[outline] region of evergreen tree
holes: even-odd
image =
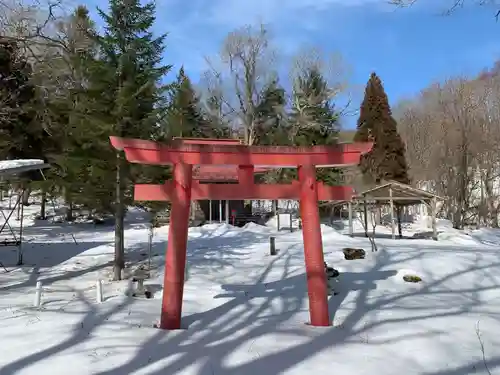
[[[283,145],[288,144],[289,137],[285,127],[285,115],[284,110],[286,103],[286,92],[279,84],[277,80],[273,80],[262,90],[260,101],[256,108],[255,120],[256,124],[255,131],[255,144],[264,145]]]
[[[337,143],[339,127],[339,115],[330,101],[330,92],[328,85],[321,72],[315,68],[311,68],[302,75],[297,77],[293,93],[292,111],[290,121],[292,122],[294,130],[294,138],[293,143],[296,145],[329,145]]]
[[[211,128],[214,133],[214,138],[230,138],[232,134],[229,124],[225,121],[224,114],[222,108],[222,99],[216,95],[212,95],[205,100],[205,105],[202,109],[203,116],[208,123],[209,123]]]
[[[380,79],[375,73],[372,73],[366,87],[365,94],[360,110],[360,115],[358,120],[357,129],[354,139],[357,142],[365,142],[371,140],[375,141],[372,151],[363,156],[361,162],[361,169],[364,175],[378,184],[381,180],[394,180],[403,183],[408,184],[409,180],[405,155],[405,146],[397,130],[397,124],[392,115],[387,96]]]
[[[291,141],[293,145],[300,146],[325,145],[333,145],[337,144],[340,125],[340,117],[333,104],[330,99],[330,92],[328,84],[320,71],[316,68],[312,67],[296,79],[292,101],[292,111],[290,115],[289,133],[291,134]],[[317,172],[318,180],[325,182],[327,184],[332,185],[338,182],[340,178],[340,172],[338,169],[326,168],[319,168]]]
[[[99,13],[105,24],[105,33],[97,38],[102,58],[99,66],[94,75],[91,88],[97,100],[106,106],[107,110],[102,110],[100,115],[104,120],[112,125],[112,134],[123,137],[155,139],[159,134],[158,115],[164,110],[158,107],[162,102],[165,87],[160,86],[161,78],[172,68],[161,64],[165,35],[154,37],[152,30],[155,19],[155,4],[150,2],[143,5],[137,0],[110,0],[108,14],[98,8]],[[126,199],[131,201],[132,197],[129,190],[126,196],[124,188],[132,185],[131,177],[139,174],[138,172],[129,174],[130,167],[124,161],[122,153],[118,152],[116,156],[115,207],[115,252],[114,279],[120,279],[124,263],[123,225]]]
[[[0,37],[0,152],[2,159],[38,159],[43,158],[44,152],[43,142],[48,135],[43,128],[37,121],[36,100],[37,100],[36,89],[32,82],[32,67],[23,56],[16,42],[11,39],[4,39]]]
[[[99,102],[88,95],[88,83],[92,76],[93,65],[96,61],[96,44],[92,37],[93,31],[93,24],[85,7],[79,6],[63,25],[65,46],[61,54],[60,64],[50,62],[54,77],[55,85],[64,81],[64,85],[51,95],[45,104],[50,109],[52,138],[56,146],[50,154],[50,161],[54,168],[50,170],[50,180],[62,188],[67,207],[67,220],[73,220],[72,208],[74,204],[82,204],[92,212],[105,213],[110,211],[109,192],[113,185],[108,177],[110,166],[109,160],[113,155],[107,139],[112,128],[93,114],[99,107]]]
[[[174,137],[186,137],[209,138],[218,136],[210,123],[203,115],[201,111],[200,101],[194,90],[190,80],[186,75],[183,68],[181,68],[177,77],[177,81],[173,86],[170,105],[167,114],[167,132],[167,139]]]

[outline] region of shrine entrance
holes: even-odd
[[[327,284],[324,265],[318,201],[338,201],[350,199],[353,194],[353,189],[345,186],[328,186],[316,181],[316,167],[339,167],[358,164],[362,153],[368,152],[372,148],[372,143],[344,144],[333,146],[295,147],[279,146],[245,146],[234,140],[180,139],[169,145],[151,141],[110,137],[111,143],[115,149],[124,151],[126,159],[132,163],[156,165],[173,165],[173,179],[161,185],[134,185],[134,200],[139,201],[171,201],[171,218],[166,255],[160,328],[172,330],[181,328],[181,318],[190,207],[191,200],[216,200],[263,199],[270,200],[291,199],[300,200],[300,213],[302,221],[304,252],[311,326],[330,326],[327,299]],[[209,184],[193,181],[193,167],[210,166],[236,166],[238,185]],[[290,184],[254,184],[254,173],[257,168],[286,168],[298,168],[298,181],[294,181]]]

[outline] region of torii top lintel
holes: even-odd
[[[284,146],[250,146],[234,144],[215,144],[211,143],[205,144],[185,143],[169,145],[146,140],[122,138],[110,136],[111,144],[115,149],[124,151],[127,160],[132,163],[158,165],[168,165],[182,163],[193,165],[245,165],[283,167],[295,167],[301,165],[313,165],[319,167],[335,167],[359,164],[360,155],[371,150],[372,143],[341,144],[334,146],[292,147]]]

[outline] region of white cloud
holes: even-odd
[[[387,9],[387,0],[252,0],[157,0],[157,28],[162,32],[169,32],[166,62],[170,61],[169,56],[174,58],[176,67],[183,63],[188,73],[198,74],[205,66],[204,56],[212,56],[218,52],[223,39],[228,32],[248,24],[253,25],[261,22],[267,25],[273,36],[273,40],[279,47],[280,52],[290,56],[306,44],[316,44],[312,38],[322,34],[328,36],[330,43],[334,45],[336,36],[355,25],[362,23],[361,15],[367,6],[371,13],[375,10],[383,11]]]
[[[210,23],[216,25],[222,25],[226,27],[237,27],[243,24],[261,21],[265,23],[284,22],[289,18],[299,23],[294,26],[300,26],[300,19],[307,19],[311,15],[334,8],[341,11],[347,8],[357,7],[367,5],[376,5],[380,7],[387,7],[386,0],[289,0],[285,1],[281,0],[255,0],[251,1],[245,0],[201,0],[203,12],[201,16]]]

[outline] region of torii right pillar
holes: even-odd
[[[316,176],[316,170],[314,166],[307,165],[303,165],[298,167],[298,173],[300,188],[300,211],[302,222],[304,248],[304,252],[309,302],[310,320],[311,326],[328,326],[331,324],[329,318],[326,275],[324,269],[324,261],[320,220],[318,205],[318,194]]]

